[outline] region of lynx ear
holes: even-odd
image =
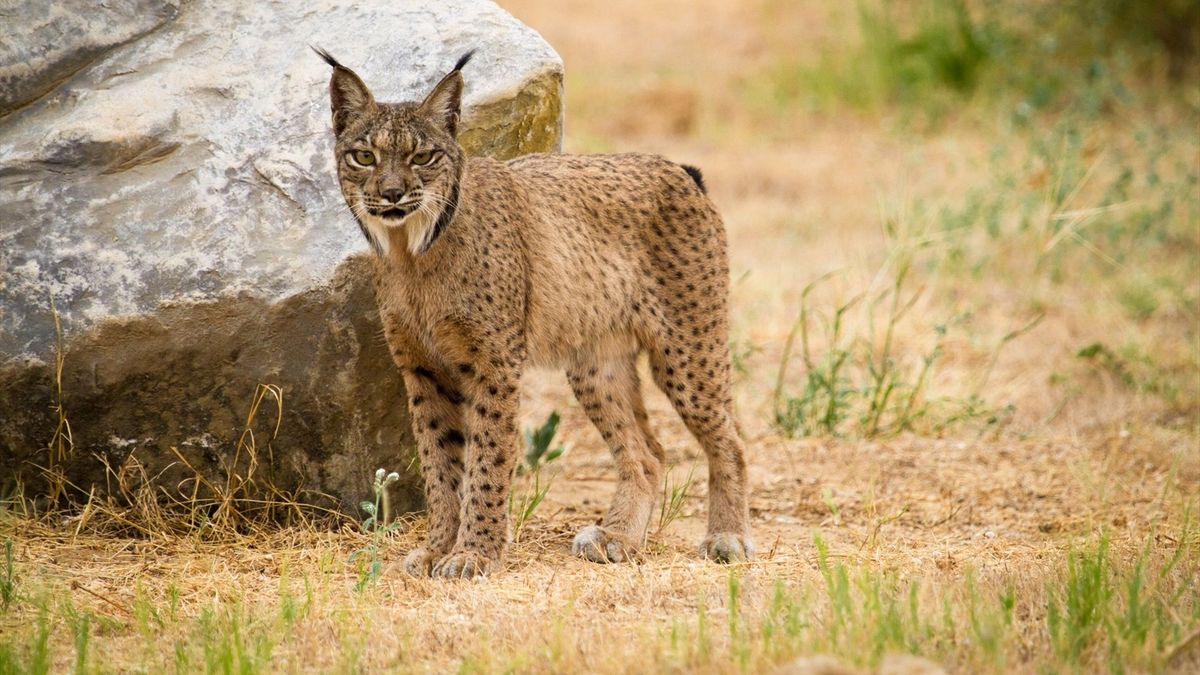
[[[375,109],[375,102],[373,96],[363,81],[351,70],[342,65],[327,52],[319,48],[313,47],[315,52],[334,68],[330,82],[331,107],[335,135],[340,135],[352,120],[358,116]]]
[[[420,112],[439,121],[451,136],[456,136],[461,107],[461,101],[464,85],[461,69],[466,65],[474,54],[474,49],[461,56],[453,70],[440,81],[420,105]]]

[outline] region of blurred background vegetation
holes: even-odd
[[[936,115],[975,97],[992,104],[1009,105],[1017,120],[1040,111],[1074,108],[1094,115],[1112,110],[1113,103],[1130,101],[1134,91],[1146,95],[1197,76],[1197,49],[1200,44],[1200,3],[1195,0],[1063,0],[1055,3],[1038,0],[904,0],[884,3],[864,0],[850,4],[835,34],[857,38],[819,49],[815,64],[810,56],[790,61],[784,56],[768,74],[765,89],[778,103],[820,107],[843,102],[862,110],[892,104],[914,105]],[[787,12],[787,0],[771,0],[764,9],[771,19]]]

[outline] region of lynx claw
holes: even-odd
[[[432,568],[432,576],[436,577],[468,579],[487,576],[492,570],[495,565],[495,561],[475,551],[459,550],[442,557]]]
[[[433,564],[435,556],[425,548],[420,547],[410,551],[403,561],[403,566],[406,572],[412,576],[422,578],[426,578],[431,576]]]
[[[589,525],[579,531],[572,542],[571,549],[573,555],[598,563],[618,563],[628,561],[636,550],[635,546],[623,537],[596,525]]]
[[[701,544],[700,553],[702,557],[722,563],[730,563],[746,561],[752,558],[754,554],[754,546],[748,536],[731,533],[714,533],[708,535]]]

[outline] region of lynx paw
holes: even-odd
[[[572,554],[597,563],[618,563],[628,561],[636,552],[637,547],[628,539],[611,531],[596,525],[589,525],[580,530],[575,537],[571,545]]]
[[[412,576],[417,577],[427,577],[431,576],[432,569],[435,556],[425,548],[419,547],[411,551],[405,558],[403,562],[403,566],[406,572]]]
[[[702,557],[722,563],[729,563],[745,561],[751,559],[754,554],[754,546],[748,536],[731,533],[714,533],[708,535],[701,544],[700,553]]]
[[[477,552],[468,550],[453,551],[440,559],[432,568],[432,577],[459,578],[467,579],[486,576],[498,566],[498,562]]]

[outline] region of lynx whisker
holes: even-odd
[[[444,207],[450,206],[452,203],[450,199],[438,193],[425,190],[414,192],[415,197],[422,202],[428,201],[437,206]]]

